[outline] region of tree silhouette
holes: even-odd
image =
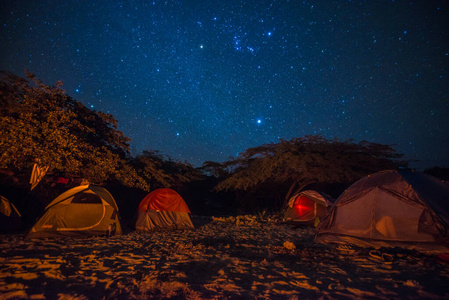
[[[8,168],[20,171],[30,170],[37,159],[42,166],[48,166],[50,171],[57,171],[72,177],[77,176],[87,179],[91,182],[98,183],[112,176],[117,176],[127,184],[146,188],[145,183],[133,170],[125,167],[127,157],[129,153],[129,138],[125,137],[123,133],[117,129],[117,122],[112,115],[93,111],[66,94],[60,81],[54,86],[47,86],[33,74],[26,72],[27,79],[16,76],[10,73],[2,72],[0,86],[0,154],[0,168]]]
[[[312,183],[340,183],[352,182],[368,174],[385,169],[393,169],[406,163],[397,160],[403,155],[398,153],[389,145],[385,145],[364,141],[357,143],[350,141],[328,140],[318,135],[292,139],[288,141],[282,140],[278,143],[271,143],[248,149],[235,158],[221,164],[222,170],[229,167],[234,171],[216,186],[216,190],[242,190],[246,191],[266,183],[288,184],[290,187],[285,196],[284,203],[293,195]]]
[[[205,161],[207,162],[204,162],[200,169],[207,174],[211,176],[220,180],[224,180],[226,178],[232,173],[232,169],[230,165],[231,164],[209,161]]]
[[[430,175],[431,175],[442,180],[447,181],[449,180],[449,167],[445,167],[433,166],[435,167],[428,168],[423,171],[423,173]]]
[[[186,162],[173,161],[170,157],[161,155],[158,151],[149,150],[143,152],[132,160],[132,165],[140,177],[144,178],[147,183],[152,187],[172,187],[175,185],[189,182],[200,179],[202,175],[201,171],[195,168],[190,164]]]

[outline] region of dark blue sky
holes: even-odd
[[[26,68],[50,85],[61,79],[69,95],[91,108],[112,114],[119,122],[119,129],[132,139],[131,145],[133,155],[149,148],[198,166],[206,160],[223,161],[249,147],[312,134],[320,134],[327,138],[366,140],[386,144],[397,144],[395,148],[409,159],[421,161],[411,166],[449,166],[449,1],[443,1],[245,1],[218,0],[188,1],[1,1],[0,68],[22,76]]]

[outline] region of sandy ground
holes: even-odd
[[[329,245],[314,244],[314,228],[294,228],[274,222],[263,223],[251,222],[195,221],[196,229],[187,231],[158,232],[150,234],[140,234],[133,232],[117,237],[94,237],[83,239],[53,239],[25,240],[23,235],[2,235],[0,247],[0,299],[170,299],[344,299],[351,298],[374,299],[424,299],[449,299],[449,264],[432,255],[396,249],[382,249],[379,253],[371,252],[367,249]],[[384,260],[380,259],[376,254],[384,254]]]

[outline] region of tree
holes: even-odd
[[[189,182],[200,179],[202,175],[201,171],[195,168],[190,164],[186,162],[173,161],[170,157],[161,155],[158,151],[149,150],[143,152],[132,160],[132,165],[140,177],[144,178],[152,187],[172,187],[175,185]]]
[[[444,167],[434,166],[435,167],[428,168],[423,171],[423,173],[430,175],[431,175],[442,180],[447,181],[449,180],[449,169],[448,167]]]
[[[200,169],[207,174],[215,178],[220,179],[224,179],[230,175],[232,171],[229,166],[224,163],[215,162],[211,161],[205,161]]]
[[[292,195],[297,193],[312,183],[323,183],[352,182],[368,174],[385,169],[393,169],[406,163],[397,160],[403,155],[398,153],[389,145],[385,145],[364,141],[357,143],[350,141],[328,140],[318,135],[292,139],[288,141],[282,140],[278,143],[271,143],[248,149],[235,158],[222,164],[234,169],[233,173],[216,186],[216,190],[241,190],[246,191],[266,183],[289,184],[289,188],[284,199],[284,205]]]
[[[112,176],[117,176],[128,184],[147,188],[145,183],[133,170],[125,167],[127,158],[129,154],[129,138],[125,137],[123,133],[117,129],[117,122],[112,115],[93,111],[66,94],[60,81],[54,86],[47,86],[33,74],[26,72],[27,79],[4,72],[0,74],[1,79],[0,86],[0,168],[7,168],[21,171],[30,170],[37,159],[41,165],[49,167],[49,172],[54,171],[60,172],[72,177],[79,176],[87,179],[91,182],[101,182]]]

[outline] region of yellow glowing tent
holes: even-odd
[[[118,208],[114,199],[110,193],[105,189],[101,187],[90,185],[83,185],[71,189],[65,192],[52,201],[45,209],[43,216],[39,219],[29,232],[27,238],[55,237],[72,236],[113,235],[120,235],[122,232],[119,220]]]

